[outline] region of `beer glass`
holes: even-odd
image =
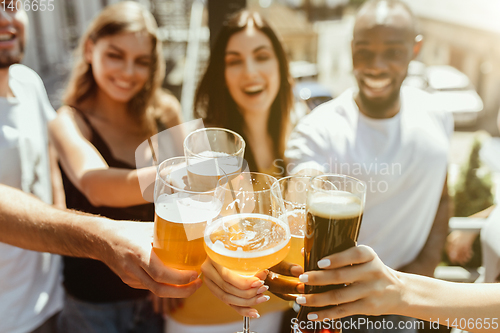
[[[284,220],[277,218],[271,199],[271,186],[277,182],[275,178],[266,174],[244,172],[228,180],[226,185],[222,186],[225,192],[225,199],[220,218],[210,224],[205,231],[205,245],[208,256],[215,262],[244,276],[252,276],[281,262],[287,256],[290,246],[290,231],[288,225]],[[249,333],[249,317],[244,317],[244,323],[243,333]]]
[[[188,176],[194,189],[202,191],[207,189],[214,188],[221,175],[221,169],[228,177],[232,177],[242,171],[245,143],[242,137],[238,134],[230,130],[219,128],[204,128],[195,131],[189,134],[184,141],[184,151],[188,167]]]
[[[366,193],[366,186],[364,182],[345,175],[326,174],[317,176],[311,179],[308,191],[306,207],[307,217],[304,247],[304,264],[305,271],[318,270],[317,262],[326,256],[346,250],[351,247],[356,246],[363,213]],[[302,333],[312,333],[341,332],[341,322],[329,323],[329,328],[307,325],[307,314],[313,311],[318,311],[322,308],[301,307],[298,318]],[[343,287],[343,285],[315,286],[305,285],[305,293],[321,293],[330,290]],[[310,330],[306,327],[315,327]]]
[[[290,251],[284,261],[302,266],[304,266],[304,258],[301,251],[304,246],[304,236],[306,220],[306,208],[307,192],[311,176],[289,176],[280,179],[271,187],[273,206],[279,216],[287,221],[291,232],[291,246]],[[297,278],[289,277],[283,277],[288,279],[298,280]]]
[[[155,185],[155,222],[154,229],[153,250],[167,266],[181,270],[193,270],[201,273],[201,266],[207,256],[204,247],[204,232],[206,225],[219,216],[224,198],[224,192],[219,185],[210,190],[201,192],[192,189],[187,173],[185,157],[176,157],[164,161],[158,167]],[[219,184],[225,184],[226,177],[222,176]]]

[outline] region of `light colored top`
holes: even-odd
[[[33,70],[21,65],[13,65],[9,71],[10,78],[9,85],[16,98],[0,98],[0,183],[14,187],[33,194],[48,204],[52,204],[52,192],[48,154],[48,138],[47,123],[55,117],[55,112],[50,104],[41,79]],[[60,264],[60,256],[30,251],[0,243],[0,333],[22,333],[29,332],[41,325],[44,321],[62,308],[63,289],[61,285]]]
[[[453,121],[451,115],[433,110],[431,95],[415,88],[403,87],[401,91],[402,108],[398,114],[388,119],[375,119],[367,117],[360,112],[354,100],[355,89],[348,90],[334,100],[321,105],[301,120],[294,130],[288,143],[285,155],[289,164],[288,168],[294,173],[306,168],[318,169],[324,172],[350,175],[365,182],[367,186],[366,203],[358,243],[371,246],[386,265],[396,269],[408,264],[415,259],[425,244],[436,214],[446,175],[449,140],[453,131]]]

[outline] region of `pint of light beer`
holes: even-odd
[[[215,187],[221,175],[222,170],[230,179],[242,171],[245,143],[242,137],[238,134],[230,130],[219,128],[203,128],[195,131],[189,134],[184,141],[184,152],[186,157],[189,180],[196,190],[205,191]]]
[[[158,168],[155,186],[155,225],[153,245],[153,250],[167,266],[178,269],[200,271],[200,268],[206,257],[204,246],[204,233],[206,225],[218,217],[222,207],[224,193],[219,185],[211,190],[202,192],[195,191],[191,188],[187,174],[187,169],[184,157],[176,157],[162,162]],[[225,175],[220,181],[225,182]]]
[[[276,215],[288,223],[291,233],[291,249],[284,261],[302,266],[304,266],[304,258],[302,254],[302,249],[304,246],[304,236],[306,221],[306,208],[307,192],[310,180],[310,176],[290,176],[279,179],[273,186],[272,191],[273,209],[277,211]]]

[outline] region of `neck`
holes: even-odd
[[[386,119],[394,117],[401,109],[401,104],[399,95],[390,103],[386,103],[379,105],[367,105],[363,100],[358,92],[354,99],[361,113],[368,117],[376,119]]]
[[[249,140],[254,140],[260,138],[265,138],[269,135],[267,127],[268,127],[269,112],[265,113],[259,113],[245,114],[243,115],[244,121],[243,131]]]
[[[98,89],[93,103],[91,112],[96,115],[109,121],[117,122],[124,117],[128,115],[127,103],[119,102],[112,99],[105,93],[102,90]]]
[[[0,97],[4,97],[4,98],[13,96],[13,94],[9,86],[9,69],[7,68],[3,68],[5,69],[0,69]]]

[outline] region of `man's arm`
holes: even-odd
[[[70,212],[54,208],[23,192],[7,186],[0,184],[0,242],[34,251],[49,252],[64,255],[96,259],[104,262],[126,283],[132,287],[140,289],[148,289],[159,296],[164,297],[188,297],[201,286],[201,280],[197,278],[197,273],[193,271],[181,271],[170,268],[164,265],[152,250],[153,223],[117,221],[81,213]]]
[[[423,248],[415,260],[399,269],[400,271],[410,273],[418,274],[432,277],[436,268],[440,261],[442,252],[448,232],[448,224],[451,214],[451,209],[452,207],[448,193],[446,178],[445,181],[440,201],[433,225],[426,242]]]

